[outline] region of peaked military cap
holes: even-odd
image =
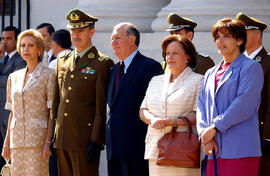
[[[237,14],[236,19],[236,20],[240,20],[245,24],[245,28],[248,30],[251,29],[255,29],[263,31],[266,27],[267,29],[267,25],[263,22],[259,20],[252,17],[250,17],[241,12]]]
[[[85,13],[77,9],[74,9],[70,11],[67,16],[66,19],[70,21],[69,22],[67,26],[67,28],[72,29],[79,28],[83,28],[89,26],[89,25],[94,23],[99,20],[95,17]]]
[[[165,31],[172,31],[179,30],[185,28],[189,28],[194,29],[197,25],[198,24],[193,21],[189,19],[184,17],[180,17],[180,16],[174,13],[170,13],[172,14],[169,14],[167,20],[169,24],[169,28]]]

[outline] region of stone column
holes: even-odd
[[[121,0],[79,0],[77,8],[81,9],[83,11],[99,18],[99,22],[96,25],[96,30],[99,32],[111,32],[114,25],[120,22],[130,22],[134,24],[138,27],[141,32],[151,32],[151,27],[152,21],[156,18],[156,14],[160,11],[162,7],[166,6],[171,0],[135,0],[131,1]]]
[[[198,24],[194,31],[207,32],[211,31],[212,26],[219,20],[225,17],[235,18],[235,15],[239,12],[243,12],[250,16],[257,18],[263,21],[269,25],[267,31],[270,31],[270,0],[237,0],[239,1],[231,0],[205,0],[201,1],[195,0],[173,0],[157,14],[157,19],[153,20],[152,27],[153,31],[157,32],[165,30],[168,26],[167,21],[167,15],[172,12],[179,14],[180,16],[184,16],[193,20]]]

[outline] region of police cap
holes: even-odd
[[[193,21],[189,19],[184,17],[180,17],[180,16],[174,13],[170,13],[172,14],[169,14],[167,20],[169,24],[169,28],[165,31],[174,31],[179,30],[185,28],[189,28],[194,29],[197,25],[198,24]]]
[[[99,20],[95,17],[85,13],[77,9],[74,9],[70,11],[67,16],[66,19],[70,21],[69,22],[67,26],[67,28],[71,29],[82,28],[89,26],[90,24],[94,24],[94,23]]]
[[[245,28],[248,30],[254,29],[256,30],[260,30],[262,31],[267,28],[267,25],[261,21],[252,17],[250,17],[241,12],[236,15],[236,20],[240,20],[241,21],[245,24]]]

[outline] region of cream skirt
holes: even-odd
[[[169,166],[160,166],[156,165],[156,160],[149,160],[149,176],[200,176],[200,169],[195,168],[184,168]]]
[[[48,160],[44,160],[42,157],[42,148],[17,148],[15,149],[11,148],[11,175],[14,176],[49,176],[49,169]]]

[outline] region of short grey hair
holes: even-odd
[[[114,30],[123,26],[125,26],[125,30],[128,37],[131,36],[135,36],[136,40],[135,41],[136,46],[139,47],[140,41],[140,33],[138,29],[134,24],[127,22],[123,22],[121,23],[120,23],[114,26]]]

